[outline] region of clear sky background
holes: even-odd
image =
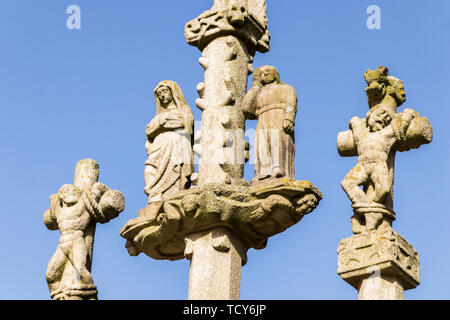
[[[92,158],[100,163],[100,180],[112,188],[121,190],[126,199],[126,210],[110,223],[97,226],[92,273],[101,299],[186,299],[188,290],[189,261],[156,261],[145,256],[129,257],[118,231],[147,204],[144,192],[145,127],[155,114],[154,87],[160,80],[171,79],[180,84],[197,120],[202,115],[195,106],[196,86],[203,78],[203,70],[197,62],[201,52],[184,41],[184,24],[212,6],[212,0],[183,1],[116,0],[1,0],[0,5],[0,231],[0,299],[50,299],[44,273],[58,243],[59,232],[47,230],[42,220],[43,213],[49,206],[48,198],[64,184],[73,182],[75,164],[79,159]],[[296,179],[312,181],[325,196],[317,209],[295,226],[269,240],[267,248],[261,251],[249,250],[249,262],[242,270],[241,299],[355,299],[358,293],[336,274],[337,258],[336,250],[340,239],[351,236],[351,205],[339,182],[356,163],[356,158],[341,158],[336,151],[336,134],[348,128],[348,121],[355,115],[364,116],[368,110],[365,95],[364,70],[384,65],[406,85],[407,101],[403,107],[412,108],[430,119],[436,136],[431,144],[397,156],[395,178],[395,229],[414,245],[420,256],[421,286],[405,293],[405,299],[450,299],[450,248],[449,182],[450,1],[446,0],[357,0],[268,0],[268,13],[272,40],[270,53],[255,55],[255,67],[268,64],[278,67],[282,81],[295,86],[300,100],[296,124]],[[66,8],[73,4],[80,5],[82,14],[82,30],[68,30]],[[382,30],[368,30],[366,9],[371,3],[381,7]],[[250,180],[253,176],[253,168],[248,164],[244,176]]]

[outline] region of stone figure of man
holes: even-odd
[[[78,162],[75,177],[75,183],[63,185],[58,192],[50,197],[50,209],[45,212],[43,220],[49,230],[59,230],[61,234],[58,246],[48,265],[46,277],[52,299],[61,300],[97,299],[97,290],[90,272],[92,262],[93,246],[96,222],[105,223],[116,217],[124,208],[125,203],[123,195],[119,191],[111,190],[103,183],[97,182],[99,167],[95,160],[86,159]]]
[[[342,152],[348,145],[354,147],[358,158],[358,164],[346,175],[341,184],[356,209],[366,209],[364,219],[367,230],[374,230],[383,218],[383,212],[374,208],[385,208],[392,211],[392,201],[391,196],[393,188],[395,151],[405,151],[413,148],[417,148],[422,144],[431,142],[432,136],[432,130],[428,120],[419,116],[418,112],[408,108],[400,113],[395,113],[389,104],[380,104],[370,109],[365,118],[352,117],[349,124],[350,131],[341,133],[338,139],[338,146]],[[359,217],[354,217],[352,221],[354,225],[354,231],[358,233],[359,227],[356,219]]]
[[[294,164],[295,146],[294,133],[295,119],[297,111],[297,95],[295,90],[292,86],[282,83],[278,72],[273,66],[264,66],[255,70],[252,87],[243,99],[242,108],[244,114],[247,119],[257,119],[255,154],[255,176],[252,182],[256,182],[270,178],[278,178],[285,177],[290,179],[294,179]]]
[[[145,182],[145,192],[148,196],[149,203],[162,201],[163,195],[170,195],[175,194],[179,191],[188,188],[190,181],[190,177],[194,171],[194,160],[192,147],[192,143],[194,119],[192,111],[188,105],[178,84],[173,81],[161,81],[154,90],[156,105],[156,115],[147,126],[146,131],[147,138],[146,147],[148,158],[145,164],[145,170],[144,174]]]

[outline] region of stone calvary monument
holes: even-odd
[[[345,177],[341,184],[352,203],[354,214],[351,220],[354,236],[341,241],[338,248],[338,274],[347,282],[359,291],[359,300],[377,299],[402,300],[404,290],[413,289],[419,284],[419,261],[418,254],[414,247],[392,228],[392,223],[396,217],[393,207],[393,193],[395,156],[397,151],[403,152],[432,142],[433,133],[429,120],[420,116],[418,112],[407,108],[399,114],[396,110],[407,100],[402,81],[389,75],[388,68],[380,67],[375,70],[369,70],[363,75],[367,83],[366,92],[370,109],[365,118],[354,117],[350,121],[349,126],[350,130],[338,134],[337,147],[340,155],[345,157],[358,156],[358,163]]]
[[[269,238],[285,231],[315,209],[322,198],[322,193],[308,181],[295,180],[295,122],[298,106],[296,89],[282,82],[276,67],[264,66],[254,70],[253,63],[256,52],[268,53],[270,38],[265,0],[215,0],[213,7],[185,25],[185,35],[187,42],[201,51],[200,65],[204,68],[204,81],[197,85],[199,97],[195,103],[202,112],[201,130],[194,134],[194,117],[179,85],[173,81],[162,81],[154,89],[156,114],[146,127],[146,148],[148,157],[145,163],[144,175],[147,204],[136,217],[128,221],[120,232],[130,255],[136,256],[143,253],[154,259],[177,260],[186,258],[191,261],[188,299],[217,300],[240,299],[241,267],[246,264],[248,249],[265,249]],[[344,178],[341,185],[351,201],[354,214],[351,219],[353,236],[341,241],[338,248],[338,275],[359,291],[359,299],[403,299],[404,290],[415,288],[419,283],[419,260],[417,250],[391,227],[396,217],[393,204],[394,167],[396,152],[405,152],[431,142],[433,134],[430,122],[415,111],[407,108],[402,113],[397,110],[406,100],[403,82],[389,74],[388,68],[381,67],[364,73],[369,110],[364,118],[352,117],[348,130],[337,134],[338,153],[344,157],[358,157],[357,163]],[[99,166],[92,158],[77,162],[74,183],[63,185],[58,192],[50,197],[50,209],[44,213],[44,222],[49,230],[60,230],[60,241],[45,273],[52,300],[95,300],[98,293],[91,274],[96,223],[105,223],[118,216],[124,209],[125,201],[123,195],[99,182]],[[257,119],[255,146],[255,172],[250,184],[244,177],[244,164],[249,160],[250,144],[245,141],[245,126],[247,120]],[[253,73],[253,85],[247,93],[247,79]],[[199,158],[198,173],[194,169],[194,152]]]
[[[145,192],[148,196],[148,204],[122,228],[121,234],[126,240],[126,247],[130,255],[135,256],[142,252],[154,259],[176,260],[186,258],[191,261],[188,299],[238,299],[240,294],[241,266],[247,262],[247,252],[250,248],[263,249],[269,238],[284,231],[298,222],[316,208],[323,195],[310,182],[294,180],[294,128],[297,109],[297,96],[294,88],[281,82],[278,72],[274,67],[264,66],[254,71],[253,60],[256,52],[268,52],[270,38],[265,0],[215,0],[212,8],[186,24],[185,35],[187,42],[201,50],[200,65],[205,69],[204,80],[196,86],[200,97],[195,103],[202,112],[201,131],[192,139],[194,118],[178,84],[172,81],[162,81],[155,89],[156,115],[146,129],[148,159],[145,164]],[[258,119],[255,164],[255,176],[251,184],[243,178],[244,163],[249,160],[249,143],[245,141],[245,119]],[[194,172],[193,151],[199,156],[198,173]],[[247,94],[247,78],[254,72],[253,85]]]
[[[118,191],[110,189],[102,183],[98,182],[99,172],[99,165],[93,159],[86,159],[78,162],[76,166],[74,184],[63,185],[58,192],[50,197],[50,209],[45,212],[43,219],[48,229],[60,231],[61,235],[56,251],[49,263],[46,274],[46,278],[52,299],[57,300],[92,300],[97,299],[97,290],[90,272],[92,264],[94,239],[96,223],[105,223],[116,217],[124,210],[125,202],[123,195]]]

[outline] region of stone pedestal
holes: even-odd
[[[375,231],[363,234],[359,234],[341,241],[338,248],[338,273],[340,277],[359,291],[358,298],[361,300],[403,300],[403,291],[415,288],[420,283],[419,276],[419,260],[417,252],[410,243],[405,240],[402,236],[391,229],[383,232]]]
[[[246,261],[246,249],[242,243],[228,230],[224,228],[219,228],[210,231],[202,232],[190,235],[186,237],[186,244],[185,255],[187,259],[191,260],[189,290],[189,300],[238,300],[240,296],[241,267]]]

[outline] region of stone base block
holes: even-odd
[[[419,260],[418,253],[411,244],[404,239],[401,235],[390,229],[383,232],[375,231],[363,234],[359,234],[341,241],[338,248],[338,273],[340,277],[359,291],[363,290],[367,279],[374,279],[378,277],[382,287],[389,284],[392,287],[400,285],[403,289],[401,295],[403,294],[403,290],[413,289],[419,285]],[[386,289],[380,288],[381,292]]]

